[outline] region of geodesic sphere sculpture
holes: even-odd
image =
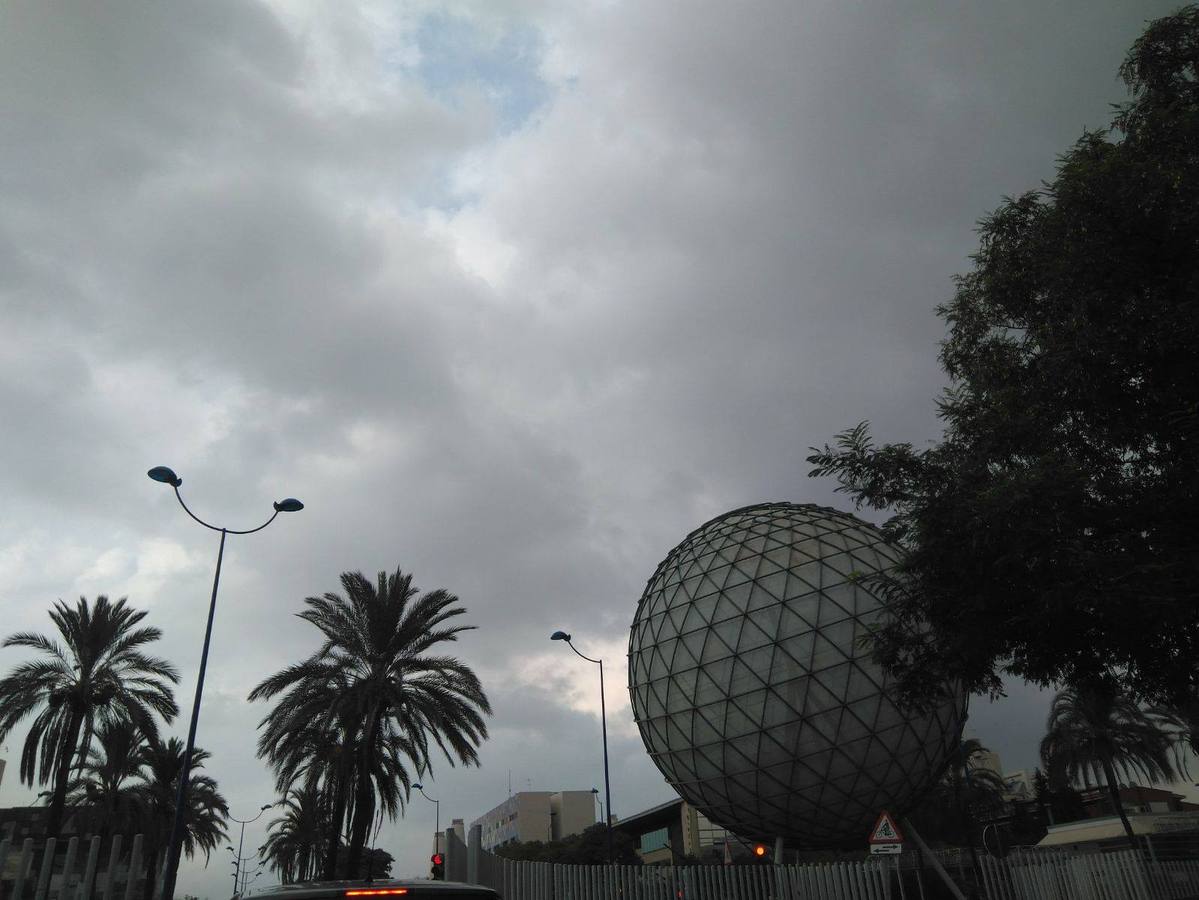
[[[629,643],[629,686],[635,718],[651,758],[682,797],[716,823],[747,839],[770,840],[780,836],[800,848],[864,844],[880,810],[903,811],[918,799],[941,773],[959,741],[966,700],[960,693],[927,714],[899,708],[889,690],[889,677],[859,641],[885,613],[884,602],[860,577],[890,569],[899,556],[874,527],[848,514],[811,505],[768,503],[727,512],[694,531],[660,563],[638,604]]]

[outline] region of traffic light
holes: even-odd
[[[440,853],[434,853],[431,857],[431,864],[430,877],[434,880],[445,880],[444,856]]]

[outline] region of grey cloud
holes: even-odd
[[[547,633],[562,626],[605,647],[619,647],[652,567],[694,526],[732,507],[775,498],[846,505],[828,484],[806,479],[806,448],[867,417],[883,438],[926,441],[938,432],[931,403],[942,382],[933,354],[942,328],[932,314],[974,246],[972,223],[1004,195],[1036,186],[1083,125],[1100,126],[1123,93],[1113,73],[1145,17],[1169,11],[1120,3],[988,6],[797,4],[456,4],[446,8],[490,33],[539,28],[553,98],[519,132],[507,134],[482,92],[449,106],[426,94],[390,58],[430,7],[217,3],[196,7],[115,3],[75,10],[52,3],[5,4],[0,19],[0,494],[6,515],[0,523],[0,619],[8,630],[49,627],[43,610],[56,597],[128,592],[166,630],[162,648],[186,673],[179,698],[189,700],[217,545],[143,475],[151,464],[175,465],[196,511],[232,525],[257,522],[284,493],[302,497],[309,508],[228,547],[200,740],[240,816],[271,797],[270,779],[252,753],[260,709],[244,699],[258,679],[316,647],[311,629],[293,616],[304,596],[336,589],[341,570],[406,567],[422,587],[456,591],[480,627],[454,648],[485,674],[497,710],[481,770],[436,769],[443,818],[476,816],[530,776],[539,787],[598,787],[597,718],[570,705],[588,672],[523,667],[549,652]],[[971,726],[1013,766],[1030,764],[1046,698],[1015,685],[1007,702],[976,706]],[[627,704],[613,703],[614,806],[626,813],[669,794],[631,731]],[[432,811],[417,797],[407,817],[380,837],[409,873],[424,872]],[[181,887],[214,898],[225,888],[225,860],[187,866]],[[7,780],[0,803],[28,802],[27,791]]]

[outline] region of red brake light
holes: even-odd
[[[361,889],[347,890],[343,893],[345,897],[361,897],[372,896],[395,895],[403,895],[408,893],[408,888],[391,888],[389,889]]]

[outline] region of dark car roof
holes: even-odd
[[[406,897],[415,900],[426,897],[448,900],[455,897],[472,898],[476,900],[492,900],[499,897],[498,893],[484,886],[433,880],[414,879],[408,880],[342,881],[310,882],[271,886],[255,892],[255,896],[271,895],[284,897],[288,900],[320,900],[346,897],[349,891],[397,891],[404,888]],[[360,895],[365,900],[372,895],[364,893]],[[388,895],[380,893],[380,900]]]

